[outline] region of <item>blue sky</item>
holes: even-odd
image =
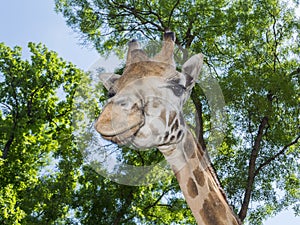
[[[0,34],[0,42],[5,42],[5,44],[11,47],[17,45],[22,47],[24,56],[28,58],[29,54],[27,47],[27,42],[40,42],[46,45],[48,49],[58,52],[59,56],[68,61],[70,61],[82,69],[88,70],[92,64],[99,61],[100,58],[97,52],[90,46],[89,47],[80,45],[79,35],[75,33],[69,28],[67,27],[62,15],[54,13],[54,0],[10,0],[8,1],[2,1],[0,9],[0,25],[1,29]],[[109,66],[107,62],[101,60],[103,67]],[[110,61],[109,61],[109,64],[116,64]]]
[[[46,45],[48,49],[55,51],[64,59],[73,63],[82,69],[87,70],[95,63],[103,67],[106,67],[109,72],[120,63],[115,58],[106,61],[101,58],[95,50],[90,47],[81,46],[77,35],[71,29],[67,27],[62,16],[55,13],[54,10],[54,0],[6,0],[1,2],[0,13],[0,25],[1,29],[0,34],[0,41],[11,47],[18,45],[23,48],[24,57],[28,57],[27,42],[40,42]],[[291,211],[285,211],[263,223],[266,225],[300,224],[300,217],[294,217],[293,212]]]

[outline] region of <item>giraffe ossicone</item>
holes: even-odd
[[[183,117],[183,106],[189,97],[203,65],[203,54],[195,54],[183,64],[181,72],[177,71],[174,59],[175,34],[171,32],[165,32],[161,51],[150,59],[140,47],[136,40],[131,41],[129,45],[125,69],[122,75],[110,74],[101,74],[100,79],[107,90],[110,96],[98,119],[95,124],[95,128],[104,138],[120,145],[129,144],[138,148],[157,147],[162,153],[174,172],[187,202],[198,224],[209,225],[235,225],[240,224],[234,213],[230,208],[214,172],[206,155],[189,130]]]

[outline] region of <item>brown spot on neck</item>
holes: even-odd
[[[187,190],[190,197],[194,198],[199,195],[198,194],[197,186],[193,179],[191,178],[189,178],[187,185]]]
[[[199,166],[193,171],[193,173],[198,184],[199,185],[202,187],[204,186],[205,182],[204,172],[201,170]]]
[[[225,225],[227,220],[226,209],[224,205],[215,192],[210,192],[207,199],[206,198],[200,211],[200,214],[206,225]]]
[[[183,146],[185,154],[188,159],[193,158],[194,158],[194,154],[197,149],[196,146],[195,141],[192,135],[188,132],[187,131]]]

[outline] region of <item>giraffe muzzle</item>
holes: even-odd
[[[144,116],[142,110],[139,109],[137,105],[133,105],[133,106],[130,110],[125,112],[124,108],[118,104],[109,103],[103,110],[95,124],[95,128],[101,135],[104,139],[109,140],[118,144],[124,144],[130,141],[132,136],[143,126],[144,122]]]

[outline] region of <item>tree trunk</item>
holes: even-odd
[[[248,174],[248,179],[245,194],[240,212],[238,214],[241,221],[243,221],[246,217],[250,201],[253,188],[253,186],[256,174],[255,175],[256,167],[256,160],[258,156],[260,148],[262,138],[264,134],[263,132],[265,128],[268,123],[268,117],[264,116],[260,124],[256,138],[252,149],[251,156],[249,163]]]

